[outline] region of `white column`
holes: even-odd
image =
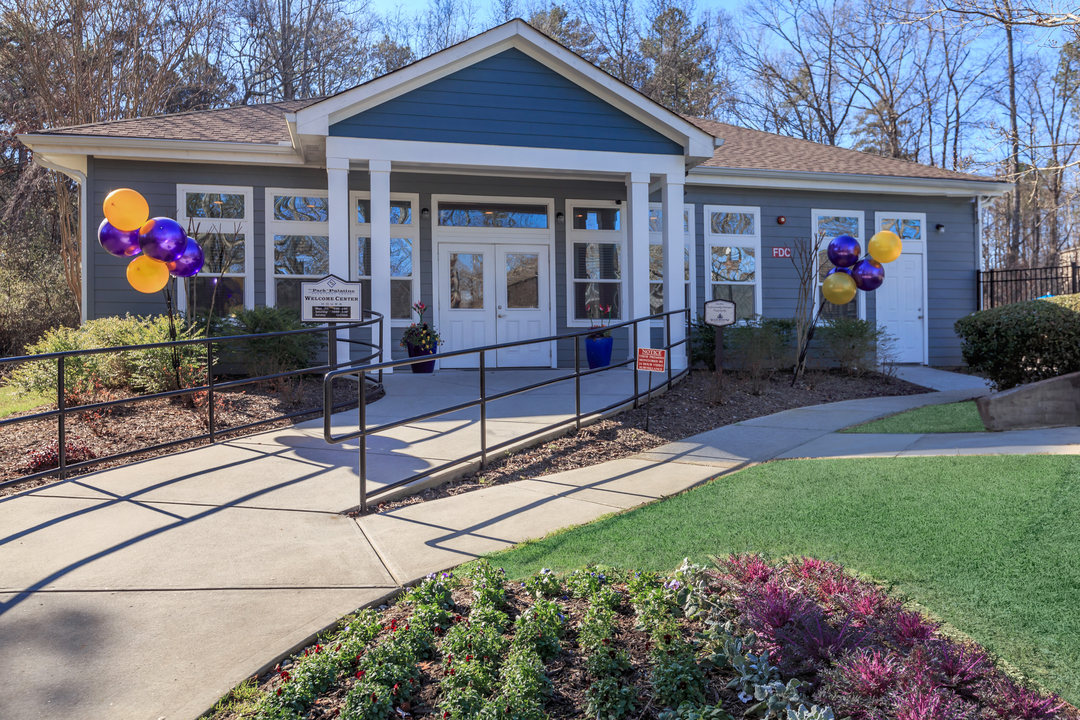
[[[329,272],[347,281],[355,279],[355,273],[350,266],[349,207],[348,175],[349,171],[349,158],[339,158],[327,157],[328,184]],[[339,364],[350,358],[350,343],[338,341],[336,350]],[[346,332],[341,332],[341,337],[345,337]]]
[[[684,252],[685,238],[683,222],[684,188],[684,173],[677,174],[667,173],[662,178],[661,183],[663,224],[663,255],[664,305],[665,311],[685,308],[684,273]],[[672,316],[668,318],[671,325],[670,337],[673,344],[685,338],[685,319],[681,316]],[[686,368],[686,347],[681,345],[670,351],[669,360],[674,370]]]
[[[391,162],[386,160],[373,160],[369,162],[371,219],[371,309],[383,315],[384,319],[381,343],[384,361],[392,360],[391,329],[391,310],[390,203],[390,180]]]
[[[627,180],[628,215],[627,239],[628,237],[629,300],[626,304],[629,319],[650,315],[649,267],[649,173],[637,172],[628,175]],[[651,348],[650,322],[646,321],[637,324],[638,334],[638,347]],[[636,355],[636,348],[630,346],[630,352]],[[632,335],[629,344],[634,344]]]

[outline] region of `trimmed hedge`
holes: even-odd
[[[1052,298],[1026,301],[997,308],[975,312],[957,321],[953,327],[962,341],[963,359],[972,369],[984,373],[999,390],[1080,371],[1080,295],[1069,295]]]

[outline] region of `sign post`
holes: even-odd
[[[721,300],[705,302],[704,323],[715,328],[715,363],[717,372],[722,376],[723,362],[723,345],[724,333],[723,328],[736,323],[736,305],[733,301]]]
[[[334,275],[329,275],[317,281],[301,283],[301,319],[305,322],[326,322],[330,329],[329,333],[328,362],[332,370],[337,367],[337,359],[336,326],[338,322],[355,322],[362,319],[361,300],[361,284],[357,282],[347,282]]]
[[[666,358],[667,351],[663,349],[639,348],[637,352],[636,365],[636,371],[646,371],[650,373],[646,406],[646,432],[650,432],[651,397],[652,385],[652,373],[658,372],[662,373],[666,372],[667,365]]]

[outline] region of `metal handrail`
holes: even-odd
[[[578,331],[535,339],[513,341],[425,356],[386,361],[358,368],[344,368],[327,372],[324,378],[324,439],[332,445],[359,438],[359,506],[362,513],[367,511],[370,500],[429,476],[478,458],[482,467],[486,466],[488,454],[531,438],[571,424],[580,432],[583,417],[601,415],[631,402],[638,408],[641,397],[652,394],[651,380],[649,391],[640,392],[638,372],[634,372],[634,395],[583,415],[581,408],[581,378],[636,363],[635,357],[600,368],[581,370],[579,338],[595,334],[597,329],[590,328]],[[410,366],[419,362],[479,354],[479,398],[368,428],[365,396],[361,397],[358,406],[358,431],[337,435],[332,431],[332,413],[333,383],[336,378]],[[403,426],[475,407],[480,407],[480,431],[481,449],[384,486],[371,493],[367,492],[367,437]],[[490,446],[487,442],[487,403],[569,380],[575,381],[575,416]],[[486,391],[486,353],[508,348],[567,340],[574,339],[574,372],[540,381],[489,396]],[[661,348],[669,351],[684,344],[687,349],[687,367],[674,374],[670,357],[667,363],[666,388],[689,371],[690,341],[690,308],[659,313],[606,326],[610,330],[632,326],[633,348],[639,347],[639,329],[643,323],[656,319],[664,320],[665,343]],[[671,322],[674,315],[683,315],[687,323],[684,339],[671,343]]]
[[[0,358],[0,367],[30,362],[55,360],[57,364],[56,409],[28,415],[0,419],[0,427],[57,417],[58,467],[0,482],[0,488],[53,475],[63,480],[69,472],[87,468],[101,463],[204,440],[214,443],[220,433],[233,433],[259,426],[317,412],[318,408],[306,409],[221,430],[215,428],[215,397],[217,392],[255,383],[306,374],[319,374],[349,369],[384,356],[380,344],[336,337],[338,331],[377,326],[377,336],[381,342],[384,317],[381,313],[364,310],[365,319],[357,322],[321,325],[317,327],[257,334],[229,335],[127,346],[117,346]],[[196,394],[206,392],[208,413],[206,433],[71,464],[67,464],[66,417],[73,413],[82,413],[152,400]],[[207,381],[204,385],[70,407],[66,403],[65,380],[65,365],[68,358],[109,353],[121,353],[164,348],[174,348],[193,345],[205,345]],[[213,374],[214,345],[327,332],[328,351],[326,364],[303,369],[216,383]],[[337,342],[346,342],[372,348],[372,352],[343,364],[337,361]],[[362,386],[358,395],[366,400],[366,391]],[[343,408],[352,403],[338,403],[333,409]],[[382,375],[380,370],[376,387],[381,384]]]

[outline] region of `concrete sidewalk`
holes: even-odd
[[[633,457],[533,480],[504,485],[352,520],[338,511],[356,504],[355,449],[327,449],[317,427],[298,427],[109,470],[4,499],[0,503],[0,662],[8,670],[0,690],[0,718],[193,718],[208,708],[227,690],[353,609],[377,601],[428,572],[453,566],[485,553],[676,493],[751,464],[799,452],[841,428],[916,407],[968,399],[987,390],[964,389],[924,395],[862,400],[792,410],[718,429]],[[444,442],[466,443],[474,420],[462,416],[445,427],[407,426],[381,454],[413,467],[440,459]],[[536,397],[506,405],[497,417],[505,432],[532,424],[524,411],[557,415],[566,398]],[[442,404],[456,391],[433,382],[401,403],[416,412],[438,394]],[[971,443],[996,438],[998,450],[1032,452],[1035,448],[1002,434],[973,434]],[[1062,432],[1053,439],[1075,453],[1079,438]],[[867,436],[842,436],[870,449]],[[587,402],[606,404],[599,392]],[[335,420],[346,427],[351,413]]]

